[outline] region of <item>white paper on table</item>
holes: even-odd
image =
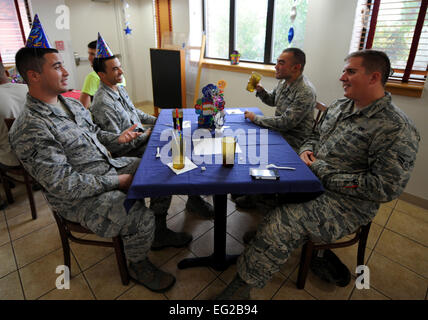
[[[184,168],[178,170],[173,168],[173,166],[172,162],[167,164],[167,165],[172,171],[178,175],[192,170],[197,168],[197,164],[196,166],[188,157],[185,157],[185,164]]]
[[[244,114],[244,112],[239,109],[225,109],[225,110],[229,115],[234,114]]]
[[[191,121],[187,120],[183,122],[183,129],[186,128],[190,128],[191,126]]]
[[[222,138],[206,138],[202,139],[194,139],[193,142],[193,151],[195,155],[205,155],[222,154]],[[235,153],[240,153],[242,152],[240,147],[238,143],[236,143],[236,148]]]

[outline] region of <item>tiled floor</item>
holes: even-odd
[[[32,221],[24,187],[19,184],[13,191],[16,201],[0,212],[0,300],[11,299],[210,299],[221,291],[233,277],[236,270],[235,265],[222,273],[209,268],[177,269],[177,263],[185,257],[200,256],[211,253],[213,245],[213,221],[203,220],[185,211],[186,196],[174,196],[168,218],[169,227],[177,231],[184,230],[193,234],[194,240],[186,249],[168,249],[150,253],[150,259],[157,265],[176,276],[177,281],[173,288],[164,294],[157,294],[131,282],[128,286],[122,286],[113,249],[72,244],[72,276],[69,290],[58,290],[55,285],[57,277],[56,267],[63,264],[62,248],[56,224],[48,207],[40,192],[36,192],[38,219]],[[264,289],[253,289],[252,294],[253,299],[411,299],[427,299],[428,271],[428,211],[400,200],[382,205],[370,231],[366,258],[370,273],[370,290],[360,290],[355,288],[355,276],[347,287],[342,288],[323,282],[310,273],[304,290],[296,289],[297,268],[300,252],[294,252],[287,262]],[[227,243],[228,253],[240,253],[243,249],[242,234],[260,221],[260,216],[255,212],[237,210],[234,203],[228,199],[228,228]],[[335,251],[353,273],[356,266],[356,246]],[[5,199],[2,189],[0,194]]]

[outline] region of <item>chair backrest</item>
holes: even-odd
[[[4,121],[8,129],[8,131],[9,131],[11,127],[15,120],[15,118],[5,118]]]
[[[314,131],[319,122],[322,117],[322,115],[327,109],[326,105],[325,104],[321,102],[317,102],[316,106],[314,107],[318,110],[317,115],[315,119],[313,127],[313,131]]]

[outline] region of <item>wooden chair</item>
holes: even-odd
[[[318,110],[317,115],[314,121],[313,130],[314,131],[321,118],[322,118],[322,114],[327,110],[327,108],[325,104],[320,102],[317,102],[316,106],[314,107]]]
[[[69,269],[71,275],[71,270],[70,249],[69,240],[80,244],[110,247],[114,248],[121,278],[123,285],[129,285],[129,277],[124,249],[122,239],[118,236],[112,238],[112,241],[100,241],[84,239],[74,236],[71,232],[76,232],[86,234],[93,234],[92,231],[82,226],[78,223],[69,221],[64,218],[55,210],[51,208],[59,230],[63,249],[64,263]]]
[[[7,200],[10,204],[14,202],[13,196],[12,195],[10,182],[19,183],[23,183],[25,184],[30,206],[32,216],[33,220],[37,218],[37,213],[32,189],[34,181],[21,164],[17,166],[7,166],[0,163],[0,175],[3,185]],[[4,119],[6,125],[9,131],[15,119],[13,117]],[[24,180],[24,182],[18,180],[11,177],[8,173],[13,175],[22,176]]]
[[[309,240],[303,247],[302,250],[300,263],[297,282],[297,289],[304,289],[305,284],[310,264],[314,251],[321,250],[338,248],[347,247],[352,245],[358,242],[357,265],[364,265],[364,261],[365,251],[368,235],[370,230],[371,222],[366,225],[359,228],[355,233],[353,239],[346,241],[334,243],[326,244],[316,244]]]

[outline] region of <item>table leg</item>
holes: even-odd
[[[214,222],[214,251],[212,255],[205,257],[190,258],[184,259],[178,263],[178,268],[183,269],[191,267],[207,266],[219,271],[223,271],[236,262],[238,255],[226,255],[226,237],[227,215],[227,194],[213,195],[215,213]]]

